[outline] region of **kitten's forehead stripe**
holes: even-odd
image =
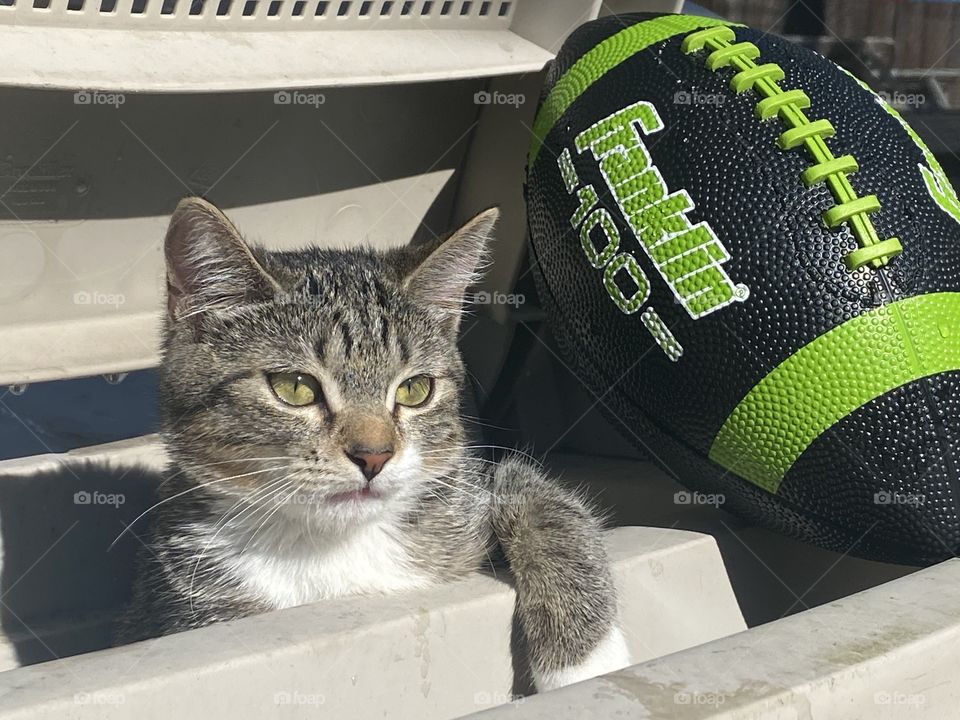
[[[381,343],[385,346],[389,346],[389,325],[387,320],[385,316],[381,315],[379,318],[380,334]]]
[[[346,322],[340,322],[338,327],[343,337],[344,354],[347,359],[352,359],[354,343],[350,330]]]
[[[376,297],[381,310],[384,312],[388,311],[391,305],[389,292],[380,280],[374,277],[373,284]]]

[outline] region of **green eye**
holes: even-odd
[[[317,380],[309,375],[301,373],[273,373],[268,376],[268,380],[274,392],[281,401],[293,406],[304,406],[315,402],[320,396],[320,386]]]
[[[403,381],[397,389],[395,397],[397,404],[408,407],[416,407],[425,403],[429,398],[432,393],[434,383],[433,378],[421,375],[418,375]]]

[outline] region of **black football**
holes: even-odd
[[[841,552],[896,562],[926,564],[954,556],[960,548],[960,202],[936,159],[894,110],[857,79],[812,51],[750,28],[694,16],[626,15],[589,22],[570,36],[549,69],[536,119],[527,175],[529,225],[537,283],[556,337],[575,372],[604,402],[616,426],[692,490],[722,497],[725,507],[756,522]]]

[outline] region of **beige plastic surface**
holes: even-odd
[[[0,89],[0,104],[18,111],[0,114],[0,386],[145,368],[157,364],[163,277],[162,243],[168,217],[180,196],[203,193],[225,208],[247,235],[273,248],[371,245],[381,247],[406,243],[425,221],[423,232],[444,232],[451,221],[451,204],[472,130],[483,106],[474,104],[474,94],[484,87],[478,80],[388,87],[327,89],[322,107],[277,105],[271,92],[220,95],[130,96],[121,109],[74,104],[72,94]]]
[[[524,660],[511,657],[511,621],[515,596],[507,584],[489,577],[478,576],[458,583],[396,597],[352,598],[286,610],[127,646],[0,673],[0,718],[211,718],[315,717],[318,711],[328,718],[451,718],[508,701],[515,692],[513,663],[523,673]],[[622,611],[631,651],[638,659],[655,657],[741,630],[743,625],[714,543],[708,536],[666,529],[624,528],[609,532],[608,544],[622,596]]]
[[[109,91],[202,92],[371,84],[478,77],[539,70],[551,56],[543,39],[554,45],[572,28],[596,14],[600,0],[553,2],[546,0],[222,0],[49,0],[46,8],[36,7],[32,0],[16,0],[13,6],[0,6],[0,26],[4,47],[4,62],[0,64],[0,85]]]
[[[960,560],[954,560],[779,621],[580,684],[528,699],[523,705],[491,710],[474,716],[478,720],[564,720],[576,718],[636,718],[690,720],[906,720],[920,717],[941,720],[957,719],[960,697],[957,669],[960,665]]]

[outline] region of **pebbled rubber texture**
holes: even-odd
[[[960,367],[960,334],[940,334],[960,313],[960,293],[930,293],[892,302],[860,315],[824,333],[775,368],[742,399],[716,435],[709,456],[728,469],[772,492],[776,492],[785,474],[808,445],[832,425],[866,403],[906,383]]]
[[[848,179],[859,197],[875,195],[881,205],[870,217],[880,238],[898,237],[904,250],[884,267],[849,269],[844,259],[859,246],[847,223],[829,229],[822,216],[837,203],[824,183],[806,184],[803,176],[812,163],[802,148],[783,150],[777,142],[785,127],[775,118],[757,119],[757,93],[731,89],[732,68],[706,69],[703,54],[681,52],[682,32],[655,43],[615,64],[583,90],[543,134],[543,144],[529,168],[526,190],[535,275],[559,345],[582,380],[600,394],[622,377],[604,401],[633,438],[688,487],[726,495],[726,507],[764,525],[842,552],[905,563],[931,563],[953,556],[960,546],[960,414],[958,376],[948,361],[927,378],[921,364],[876,398],[865,396],[802,445],[767,489],[708,457],[721,429],[754,387],[789,358],[824,335],[865,314],[920,295],[960,293],[960,223],[934,201],[922,178],[925,156],[896,118],[882,108],[873,94],[821,56],[750,28],[733,27],[737,40],[760,48],[759,65],[774,64],[783,70],[782,89],[803,91],[810,100],[808,117],[827,120],[836,131],[826,142],[835,157],[854,157],[859,168]],[[576,135],[638,100],[653,103],[664,129],[642,138],[669,191],[686,190],[696,207],[687,214],[691,222],[707,221],[730,255],[723,267],[734,282],[748,286],[750,296],[694,320],[675,299],[618,210],[591,153],[575,151]],[[604,273],[588,264],[578,231],[569,222],[579,203],[564,185],[556,160],[568,148],[579,182],[598,188],[599,204],[611,214],[619,234],[619,251],[632,253],[649,280],[649,295],[639,312],[622,313],[604,287]],[[591,47],[652,16],[632,15],[598,19],[573,32],[550,68],[542,98]],[[938,348],[931,326],[945,337],[960,335],[960,315],[931,317],[902,312],[895,332],[902,348]],[[849,374],[873,378],[890,372],[882,353],[860,353],[856,342],[849,346]],[[672,359],[657,345],[642,317],[652,307],[683,351]],[[812,383],[802,401],[817,404],[821,388]]]

